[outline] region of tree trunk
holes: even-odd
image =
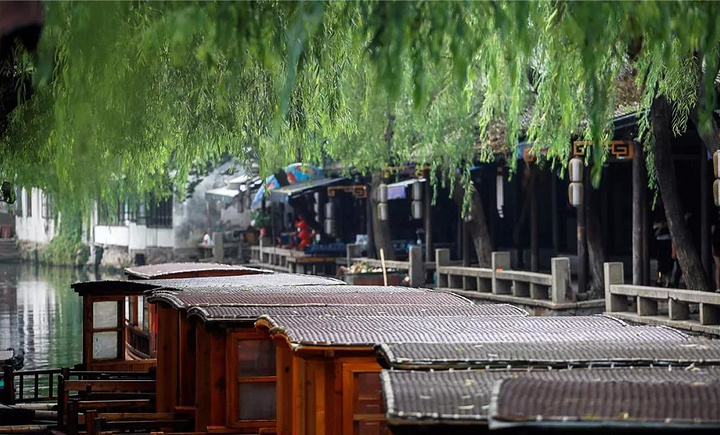
[[[600,220],[601,208],[599,189],[588,188],[585,202],[586,212],[586,238],[587,242],[590,283],[589,298],[592,299],[602,298],[604,294],[604,276],[603,265],[605,261],[605,254],[603,246],[603,239],[602,228]]]
[[[466,228],[472,238],[480,267],[491,267],[491,258],[493,249],[482,202],[479,194],[477,190],[473,188],[471,199],[471,205],[469,213],[471,218],[466,224]],[[465,192],[465,187],[463,186],[459,174],[456,178],[456,183],[453,192],[453,198],[460,208],[462,208]]]
[[[701,259],[693,242],[691,233],[685,222],[672,156],[670,123],[672,114],[668,103],[665,97],[658,97],[653,101],[651,112],[653,133],[655,138],[654,159],[658,182],[670,233],[675,246],[676,255],[682,269],[683,277],[688,288],[698,290],[711,291],[710,278],[703,269]]]
[[[377,210],[378,202],[376,192],[382,181],[379,174],[373,174],[371,184],[371,190],[370,194],[372,206],[372,220],[374,240],[377,256],[377,258],[380,258],[380,250],[383,248],[385,259],[390,260],[395,260],[394,251],[392,243],[392,238],[389,220],[383,221],[379,220]]]

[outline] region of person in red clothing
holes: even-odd
[[[303,250],[305,247],[309,246],[312,242],[313,236],[313,232],[309,224],[307,224],[301,214],[296,221],[295,225],[297,229],[300,241],[299,245],[299,249]]]

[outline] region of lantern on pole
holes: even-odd
[[[331,236],[336,236],[337,230],[337,226],[334,214],[334,204],[331,200],[324,204],[324,212],[325,216],[324,225],[324,229],[325,233]]]
[[[570,204],[575,207],[580,206],[583,202],[583,173],[584,167],[582,159],[578,157],[573,157],[569,163],[569,174],[571,182],[568,187],[568,196]]]
[[[325,216],[326,219],[334,219],[334,205],[332,201],[328,201],[324,206]]]
[[[412,184],[412,197],[413,201],[422,201],[422,184],[419,180]]]
[[[388,220],[388,204],[383,202],[382,202],[378,204],[377,209],[377,213],[378,218],[380,221],[384,221]]]
[[[387,202],[388,198],[388,188],[387,184],[383,183],[378,186],[377,193],[378,206],[377,207],[377,216],[380,221],[384,221],[388,220],[388,206]]]
[[[421,201],[414,200],[411,204],[411,210],[413,219],[418,219],[416,220],[422,219],[423,215],[423,202]]]
[[[378,186],[377,195],[378,202],[383,203],[387,203],[388,199],[388,188],[387,184],[383,183]]]

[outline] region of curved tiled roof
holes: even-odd
[[[131,267],[125,269],[125,274],[132,278],[143,279],[180,278],[198,276],[234,276],[270,273],[270,271],[242,266],[214,263],[184,262],[186,263],[169,263]]]
[[[618,320],[602,316],[570,317],[442,317],[435,316],[415,317],[390,316],[370,318],[322,317],[263,316],[263,320],[277,333],[285,335],[291,343],[298,345],[370,346],[384,343],[424,343],[539,342],[561,343],[571,341],[583,341],[604,340],[630,343],[657,340],[686,340],[685,335],[669,328],[646,326],[629,326]]]
[[[664,364],[668,365],[709,364],[720,364],[720,343],[713,340],[690,340],[684,341],[671,341],[634,343],[630,347],[626,343],[607,341],[589,341],[558,343],[384,343],[376,349],[388,367],[403,369],[429,369],[502,367],[511,366],[519,367],[528,365],[561,367],[578,366],[641,365]]]
[[[589,427],[597,427],[601,423],[606,426],[634,424],[640,427],[650,425],[671,428],[720,428],[720,384],[717,379],[682,381],[677,378],[665,379],[656,382],[644,380],[588,379],[549,379],[520,377],[500,381],[495,385],[489,409],[490,428],[546,426],[562,424],[563,429]]]
[[[164,289],[180,291],[189,289],[210,288],[220,291],[231,291],[242,290],[251,287],[283,286],[288,287],[302,285],[345,285],[344,282],[336,279],[318,276],[284,273],[269,273],[267,274],[261,274],[237,276],[188,278],[174,279],[149,280],[141,281]]]
[[[472,305],[471,301],[448,292],[426,290],[403,287],[384,287],[337,285],[286,285],[284,286],[252,286],[221,288],[211,287],[194,288],[181,291],[166,291],[162,289],[153,291],[149,301],[163,301],[180,308],[219,306],[282,306],[371,305],[434,305],[438,306],[451,305]]]
[[[609,381],[657,384],[700,384],[720,386],[720,367],[704,367],[687,370],[660,368],[630,368],[596,369],[499,371],[485,370],[423,371],[385,370],[381,373],[382,385],[387,417],[390,423],[395,425],[416,424],[421,421],[436,424],[483,424],[487,421],[493,388],[497,382],[506,379],[544,380],[548,383],[573,381],[585,383],[596,383]],[[633,400],[641,400],[641,395]],[[546,390],[541,390],[536,393],[540,394]]]
[[[505,304],[491,305],[493,304],[479,305],[465,304],[453,306],[423,305],[403,304],[405,305],[366,305],[290,306],[220,306],[194,307],[188,310],[188,316],[196,316],[205,321],[225,322],[232,321],[254,321],[261,316],[297,316],[330,317],[351,317],[406,316],[494,316],[526,316],[527,313],[513,306]]]

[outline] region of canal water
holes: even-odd
[[[95,279],[96,277],[75,269],[65,268],[55,268],[25,264],[0,264],[0,348],[22,348],[25,352],[25,369],[37,369],[67,367],[80,363],[82,358],[82,306],[81,299],[69,286],[74,282]]]

